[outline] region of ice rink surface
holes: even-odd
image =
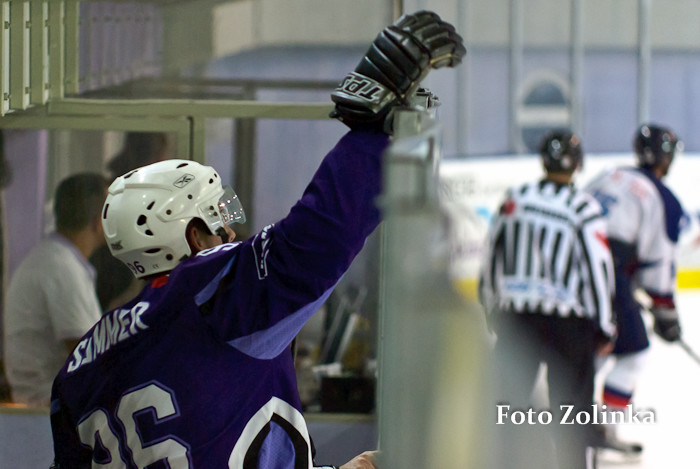
[[[619,426],[619,435],[621,439],[640,442],[644,445],[644,451],[638,457],[626,457],[607,451],[598,454],[598,469],[681,469],[698,467],[698,451],[700,447],[700,433],[698,429],[700,422],[700,366],[679,344],[668,344],[650,332],[651,347],[646,368],[643,372],[634,399],[634,409],[654,410],[655,424],[626,424]],[[677,307],[681,319],[684,341],[700,355],[700,290],[682,290],[677,297]]]

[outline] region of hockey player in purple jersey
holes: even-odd
[[[645,123],[636,130],[633,144],[638,163],[637,167],[621,167],[605,171],[588,183],[587,190],[595,196],[604,208],[607,221],[610,246],[614,261],[616,290],[613,307],[617,317],[618,335],[612,355],[615,361],[605,378],[602,402],[611,410],[624,410],[630,403],[650,345],[640,307],[635,298],[635,289],[642,289],[651,299],[650,311],[654,320],[654,331],[667,342],[674,342],[680,339],[681,329],[674,299],[676,247],[682,222],[684,218],[681,205],[675,196],[661,180],[669,171],[679,140],[669,128]],[[597,446],[629,453],[638,453],[643,450],[640,444],[618,441],[613,427],[602,428]]]
[[[403,17],[380,33],[354,72],[350,73],[331,97],[336,104],[333,114],[351,129],[327,155],[302,196],[283,220],[268,226],[245,242],[233,243],[233,223],[246,221],[240,204],[232,190],[223,188],[215,169],[188,160],[172,160],[156,163],[127,173],[112,184],[103,211],[103,224],[111,253],[128,265],[137,277],[152,280],[134,300],[108,313],[84,336],[53,383],[51,413],[56,468],[218,468],[273,469],[314,467],[311,441],[301,410],[290,344],[307,319],[322,305],[380,220],[375,201],[381,190],[381,156],[389,141],[385,125],[393,107],[406,103],[430,69],[457,66],[465,53],[461,37],[435,14],[425,11]],[[368,452],[351,459],[342,469],[374,469],[375,453]]]

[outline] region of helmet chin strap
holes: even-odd
[[[218,228],[216,231],[216,235],[220,237],[223,245],[230,242],[230,234],[223,228]]]

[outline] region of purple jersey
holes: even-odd
[[[295,204],[288,216],[242,243],[223,244],[184,261],[168,275],[153,282],[131,302],[105,315],[83,338],[58,375],[53,386],[51,415],[56,465],[62,469],[97,467],[114,468],[311,468],[310,438],[301,411],[290,343],[310,316],[322,305],[380,220],[374,200],[380,191],[380,157],[388,142],[384,134],[350,131],[325,158],[300,201]]]

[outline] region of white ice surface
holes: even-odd
[[[650,333],[651,347],[647,365],[640,379],[633,401],[635,409],[652,409],[655,413],[655,424],[620,424],[618,433],[621,439],[640,442],[645,447],[641,456],[632,458],[606,451],[598,456],[598,469],[682,469],[699,467],[700,433],[700,364],[694,360],[677,344],[669,344]],[[677,297],[677,307],[680,315],[684,341],[700,355],[700,291],[682,291]]]

